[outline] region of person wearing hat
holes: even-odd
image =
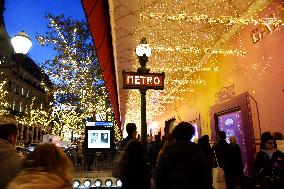
[[[284,188],[284,155],[281,151],[277,150],[276,140],[274,138],[270,132],[266,132],[262,133],[261,138],[260,151],[257,153],[256,158],[254,164],[254,168],[255,180],[256,188],[267,189],[277,189]]]
[[[8,183],[12,180],[21,169],[22,167],[22,157],[16,152],[15,145],[17,141],[18,131],[17,126],[14,124],[1,124],[0,127],[0,179],[0,189],[2,189],[6,187]]]

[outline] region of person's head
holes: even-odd
[[[235,144],[237,143],[236,138],[234,135],[231,135],[229,138],[230,143]]]
[[[195,128],[190,124],[192,123],[186,122],[181,122],[173,129],[172,134],[173,138],[178,141],[187,141],[191,140],[191,139],[193,136],[195,132]]]
[[[0,127],[0,138],[7,141],[13,145],[15,145],[17,141],[18,133],[18,129],[16,125],[12,123],[8,123],[10,124],[1,124]]]
[[[219,140],[225,140],[226,138],[226,132],[224,131],[220,131],[219,130],[218,135]]]
[[[136,132],[137,128],[135,123],[127,123],[126,128],[126,130],[128,134],[128,136],[133,136],[135,139],[136,135]]]
[[[164,128],[164,133],[166,136],[169,132],[169,125],[167,123]]]
[[[209,143],[209,136],[208,135],[204,135],[198,139],[198,145],[206,147],[205,146],[211,145]]]
[[[260,148],[264,150],[272,150],[277,148],[276,142],[275,139],[270,132],[265,132],[263,133],[262,133],[261,137],[261,141]]]
[[[71,182],[72,178],[72,164],[68,157],[66,156],[62,150],[54,144],[52,143],[44,143],[36,146],[35,150],[27,157],[27,166],[33,168],[41,167],[40,168],[44,171],[54,173],[58,175],[64,180],[67,182]]]
[[[160,135],[156,135],[155,134],[154,139],[156,142],[160,141]]]

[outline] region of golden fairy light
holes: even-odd
[[[3,116],[9,114],[8,107],[10,106],[7,98],[8,93],[7,88],[7,81],[5,80],[1,80],[0,83],[0,116]]]
[[[63,16],[54,16],[49,14],[47,17],[49,20],[49,26],[50,30],[46,33],[46,36],[38,36],[37,39],[43,46],[49,45],[55,47],[57,50],[57,55],[51,60],[47,60],[44,65],[45,70],[53,82],[54,84],[53,91],[49,92],[53,94],[54,102],[52,108],[52,122],[53,126],[52,131],[55,134],[59,135],[66,140],[70,140],[71,133],[80,135],[85,130],[85,120],[89,118],[93,118],[96,114],[100,114],[103,119],[114,122],[115,132],[115,138],[120,138],[121,134],[119,131],[117,123],[115,123],[113,115],[113,110],[108,101],[108,94],[103,83],[102,76],[100,69],[91,40],[89,40],[90,36],[86,24],[80,21],[70,19]]]
[[[138,5],[138,9],[128,16],[135,18],[136,24],[134,28],[134,32],[125,37],[134,38],[133,42],[139,43],[141,37],[145,36],[153,50],[147,66],[151,72],[166,72],[165,87],[163,91],[158,91],[148,90],[146,95],[147,101],[147,121],[150,122],[166,111],[174,112],[174,107],[173,103],[178,103],[184,101],[184,94],[190,95],[191,99],[195,98],[194,87],[206,85],[205,74],[211,72],[216,72],[220,71],[220,63],[217,58],[223,56],[236,56],[236,58],[246,58],[248,53],[241,43],[233,49],[225,45],[231,40],[233,36],[237,35],[240,29],[248,25],[258,26],[264,28],[276,28],[283,27],[283,21],[281,17],[284,11],[280,15],[277,13],[259,18],[256,16],[271,2],[267,0],[256,1],[252,0],[221,1],[217,0],[211,1],[179,1],[175,0],[157,1],[140,0]],[[138,90],[122,90],[121,92],[125,98],[120,98],[121,114],[126,116],[122,118],[122,123],[133,122],[140,124],[140,94]],[[137,58],[133,49],[126,48],[119,53],[119,61],[118,68],[123,70],[123,67],[131,62],[132,66],[129,71],[136,71],[139,66]],[[120,14],[122,7],[116,6],[114,9],[114,20],[118,23],[117,30],[121,29],[119,26],[119,21],[123,22],[127,15]],[[128,52],[132,50],[132,57],[129,57]]]

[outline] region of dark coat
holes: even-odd
[[[217,159],[217,164],[224,169],[225,172],[226,170],[226,169],[230,167],[229,163],[228,159],[229,161],[229,144],[225,141],[227,140],[219,140],[218,143],[213,146],[213,149],[216,155]]]
[[[120,150],[124,150],[125,147],[130,140],[134,139],[134,137],[130,136],[128,136],[122,140],[120,144],[118,149]]]
[[[150,169],[150,164],[147,164],[146,158],[146,154],[144,145],[139,141],[135,140],[130,140],[124,149],[127,154],[127,162],[125,163],[126,169],[125,175],[124,173],[121,178],[122,182],[122,188],[125,189],[148,189],[150,185],[150,175],[149,177]]]
[[[157,175],[156,180],[158,189],[207,189],[211,188],[210,173],[210,168],[208,163],[204,154],[195,143],[179,141],[171,144],[165,148],[163,153],[157,163]]]
[[[260,185],[262,188],[277,189],[284,188],[284,154],[280,151],[276,150],[278,151],[273,152],[271,158],[263,151],[259,151],[256,156],[256,158],[254,164],[254,171],[256,183],[256,185]]]
[[[241,150],[238,144],[229,144],[229,166],[230,164],[229,170],[231,174],[231,175],[235,176],[239,176],[243,175],[243,169],[244,169],[242,157]]]
[[[236,144],[229,144],[224,140],[219,140],[218,143],[213,146],[213,150],[214,150],[217,157],[217,161],[218,165],[224,169],[226,184],[228,189],[229,189],[233,188],[236,184],[235,182],[237,178],[241,184],[242,185],[244,185],[243,174],[243,164],[241,152],[240,147]]]

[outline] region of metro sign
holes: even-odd
[[[135,72],[127,72],[123,71],[123,89],[140,89],[141,87],[145,87],[148,89],[164,89],[164,81],[165,73],[150,73],[142,74]]]

